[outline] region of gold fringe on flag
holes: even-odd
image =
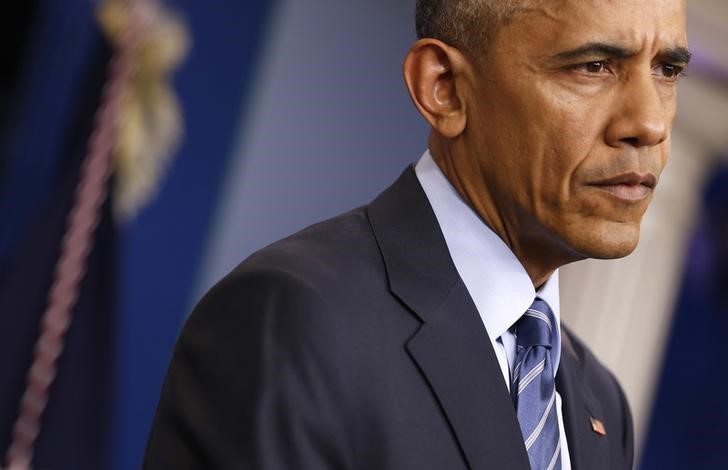
[[[97,10],[97,18],[106,36],[113,44],[117,44],[126,28],[130,2],[137,2],[136,7],[143,7],[145,24],[133,58],[133,68],[129,86],[120,111],[115,145],[113,149],[114,179],[114,189],[113,200],[116,219],[122,222],[129,221],[154,197],[169,166],[182,137],[183,129],[182,113],[169,78],[185,57],[189,46],[189,36],[181,18],[156,0],[102,0]]]

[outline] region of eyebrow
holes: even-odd
[[[613,44],[598,42],[591,42],[577,48],[570,50],[561,52],[555,55],[556,58],[564,60],[575,60],[596,57],[602,57],[614,59],[624,59],[636,55],[637,51]],[[685,64],[689,63],[692,55],[688,49],[682,46],[678,46],[663,50],[658,53],[658,57],[662,60],[674,63]]]
[[[676,47],[668,49],[661,51],[657,56],[662,60],[673,63],[683,64],[687,65],[691,61],[692,54],[687,48],[683,47]]]

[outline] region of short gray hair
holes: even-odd
[[[467,53],[477,56],[483,56],[500,28],[509,21],[518,10],[522,2],[518,0],[417,0],[415,17],[417,38],[432,38],[440,40]]]

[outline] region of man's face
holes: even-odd
[[[522,243],[531,236],[538,244],[563,251],[573,258],[589,257],[608,258],[625,256],[635,248],[639,235],[639,225],[668,156],[670,127],[676,112],[676,78],[687,61],[684,1],[680,0],[540,0],[500,30],[487,57],[475,66],[472,90],[468,98],[467,125],[463,135],[474,170],[472,177],[484,183],[483,199],[503,222],[507,234],[516,233]]]

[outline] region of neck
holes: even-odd
[[[475,159],[469,158],[464,150],[462,141],[444,139],[433,132],[429,139],[429,148],[433,158],[440,169],[466,203],[470,205],[488,227],[502,239],[521,263],[531,280],[536,290],[544,284],[557,268],[579,258],[567,255],[568,251],[559,245],[563,244],[536,222],[532,217],[524,216],[524,211],[503,200],[508,198],[498,198],[490,191],[481,175],[483,174]]]

